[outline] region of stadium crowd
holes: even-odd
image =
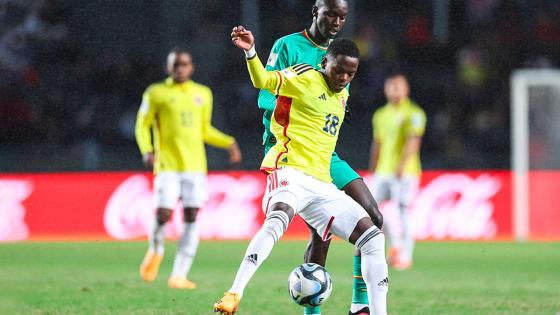
[[[261,114],[256,105],[257,91],[247,84],[244,62],[222,36],[243,17],[235,14],[224,15],[237,1],[212,0],[193,6],[198,21],[205,22],[196,28],[196,22],[176,16],[172,25],[163,22],[174,13],[153,1],[140,1],[155,14],[139,17],[137,12],[118,9],[125,4],[103,4],[111,15],[95,14],[99,2],[42,0],[0,0],[0,171],[87,169],[136,169],[142,166],[134,141],[134,123],[143,90],[149,83],[164,78],[162,57],[172,44],[191,49],[197,69],[193,79],[212,87],[214,94],[214,124],[239,139],[245,158],[242,168],[255,169],[260,161]],[[366,169],[371,138],[371,114],[385,103],[382,86],[386,74],[397,68],[409,76],[413,92],[412,98],[424,107],[428,118],[427,131],[422,148],[424,168],[508,168],[510,160],[509,129],[509,76],[514,69],[522,67],[558,67],[560,58],[560,2],[550,0],[521,1],[507,0],[477,0],[449,1],[447,25],[436,28],[436,1],[360,1],[354,3],[352,23],[341,36],[351,37],[358,43],[362,54],[360,70],[351,87],[349,123],[343,128],[338,153],[358,169]],[[267,55],[275,37],[304,29],[311,13],[311,1],[257,1],[260,22],[258,50],[262,56]],[[139,34],[125,30],[119,36],[119,24],[138,19],[140,23],[150,18],[154,20]],[[226,168],[226,157],[218,151],[209,150],[209,168]],[[171,27],[178,30],[183,42],[148,41],[157,38]]]

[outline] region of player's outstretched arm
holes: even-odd
[[[254,37],[250,31],[245,29],[243,26],[237,26],[233,28],[231,35],[232,42],[239,48],[244,50],[247,58],[247,63],[250,76],[254,87],[271,91],[277,91],[282,82],[281,75],[277,72],[267,72],[257,55],[254,45]]]
[[[270,55],[268,62],[264,68],[268,71],[279,71],[284,69],[290,66],[289,55],[288,49],[283,39],[278,39],[274,44],[271,50]],[[260,90],[258,97],[258,107],[265,110],[270,111],[274,111],[276,104],[277,99],[275,95],[270,92],[266,90]]]
[[[250,30],[246,30],[243,26],[240,25],[233,28],[232,31],[231,35],[232,41],[236,46],[246,51],[247,52],[254,48],[254,36],[253,36],[251,31]]]

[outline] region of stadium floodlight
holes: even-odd
[[[511,98],[511,138],[513,182],[512,201],[513,211],[512,216],[513,222],[513,235],[519,241],[527,241],[530,237],[530,197],[529,193],[530,177],[529,171],[535,169],[560,169],[560,70],[544,69],[524,69],[514,71],[510,78]]]

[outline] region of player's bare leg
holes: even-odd
[[[305,263],[315,263],[325,267],[328,251],[330,244],[330,239],[324,241],[314,228],[307,224],[310,232],[310,239],[305,252],[304,259]],[[320,307],[318,306],[316,307],[304,307],[304,315],[313,315],[320,314]]]
[[[325,267],[325,266],[331,239],[323,240],[321,236],[317,233],[315,229],[308,225],[309,230],[310,234],[310,238],[304,255],[304,261],[307,263],[315,263]]]
[[[149,247],[147,252],[140,267],[140,275],[144,281],[150,282],[156,279],[164,253],[165,229],[165,225],[171,217],[172,209],[162,208],[158,208],[156,212],[156,217],[150,230],[148,236]]]
[[[189,207],[184,209],[184,227],[183,232],[179,241],[173,267],[172,273],[168,281],[168,285],[170,288],[183,289],[196,289],[196,284],[188,279],[188,274],[194,260],[199,243],[199,234],[196,222],[196,216],[199,208],[193,208]]]
[[[281,238],[295,214],[295,211],[288,205],[282,202],[277,202],[269,207],[266,218],[260,229],[255,235],[251,241],[246,251],[245,256],[239,268],[232,286],[229,291],[225,293],[224,297],[214,304],[214,312],[231,315],[237,311],[244,290],[249,281],[263,262],[264,262],[269,255],[275,243]]]
[[[347,195],[348,195],[364,208],[376,226],[381,230],[383,223],[383,217],[374,198],[362,178],[357,178],[348,183],[343,189]],[[371,314],[368,305],[368,295],[366,283],[363,281],[361,266],[361,254],[359,250],[356,250],[353,263],[354,273],[352,295],[352,303],[350,308],[349,315],[356,315]]]

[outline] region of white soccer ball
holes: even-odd
[[[291,298],[299,305],[311,307],[317,306],[325,302],[331,294],[332,290],[332,281],[330,276],[326,269],[317,264],[311,263],[304,263],[293,270],[290,274],[288,281],[288,288]]]

